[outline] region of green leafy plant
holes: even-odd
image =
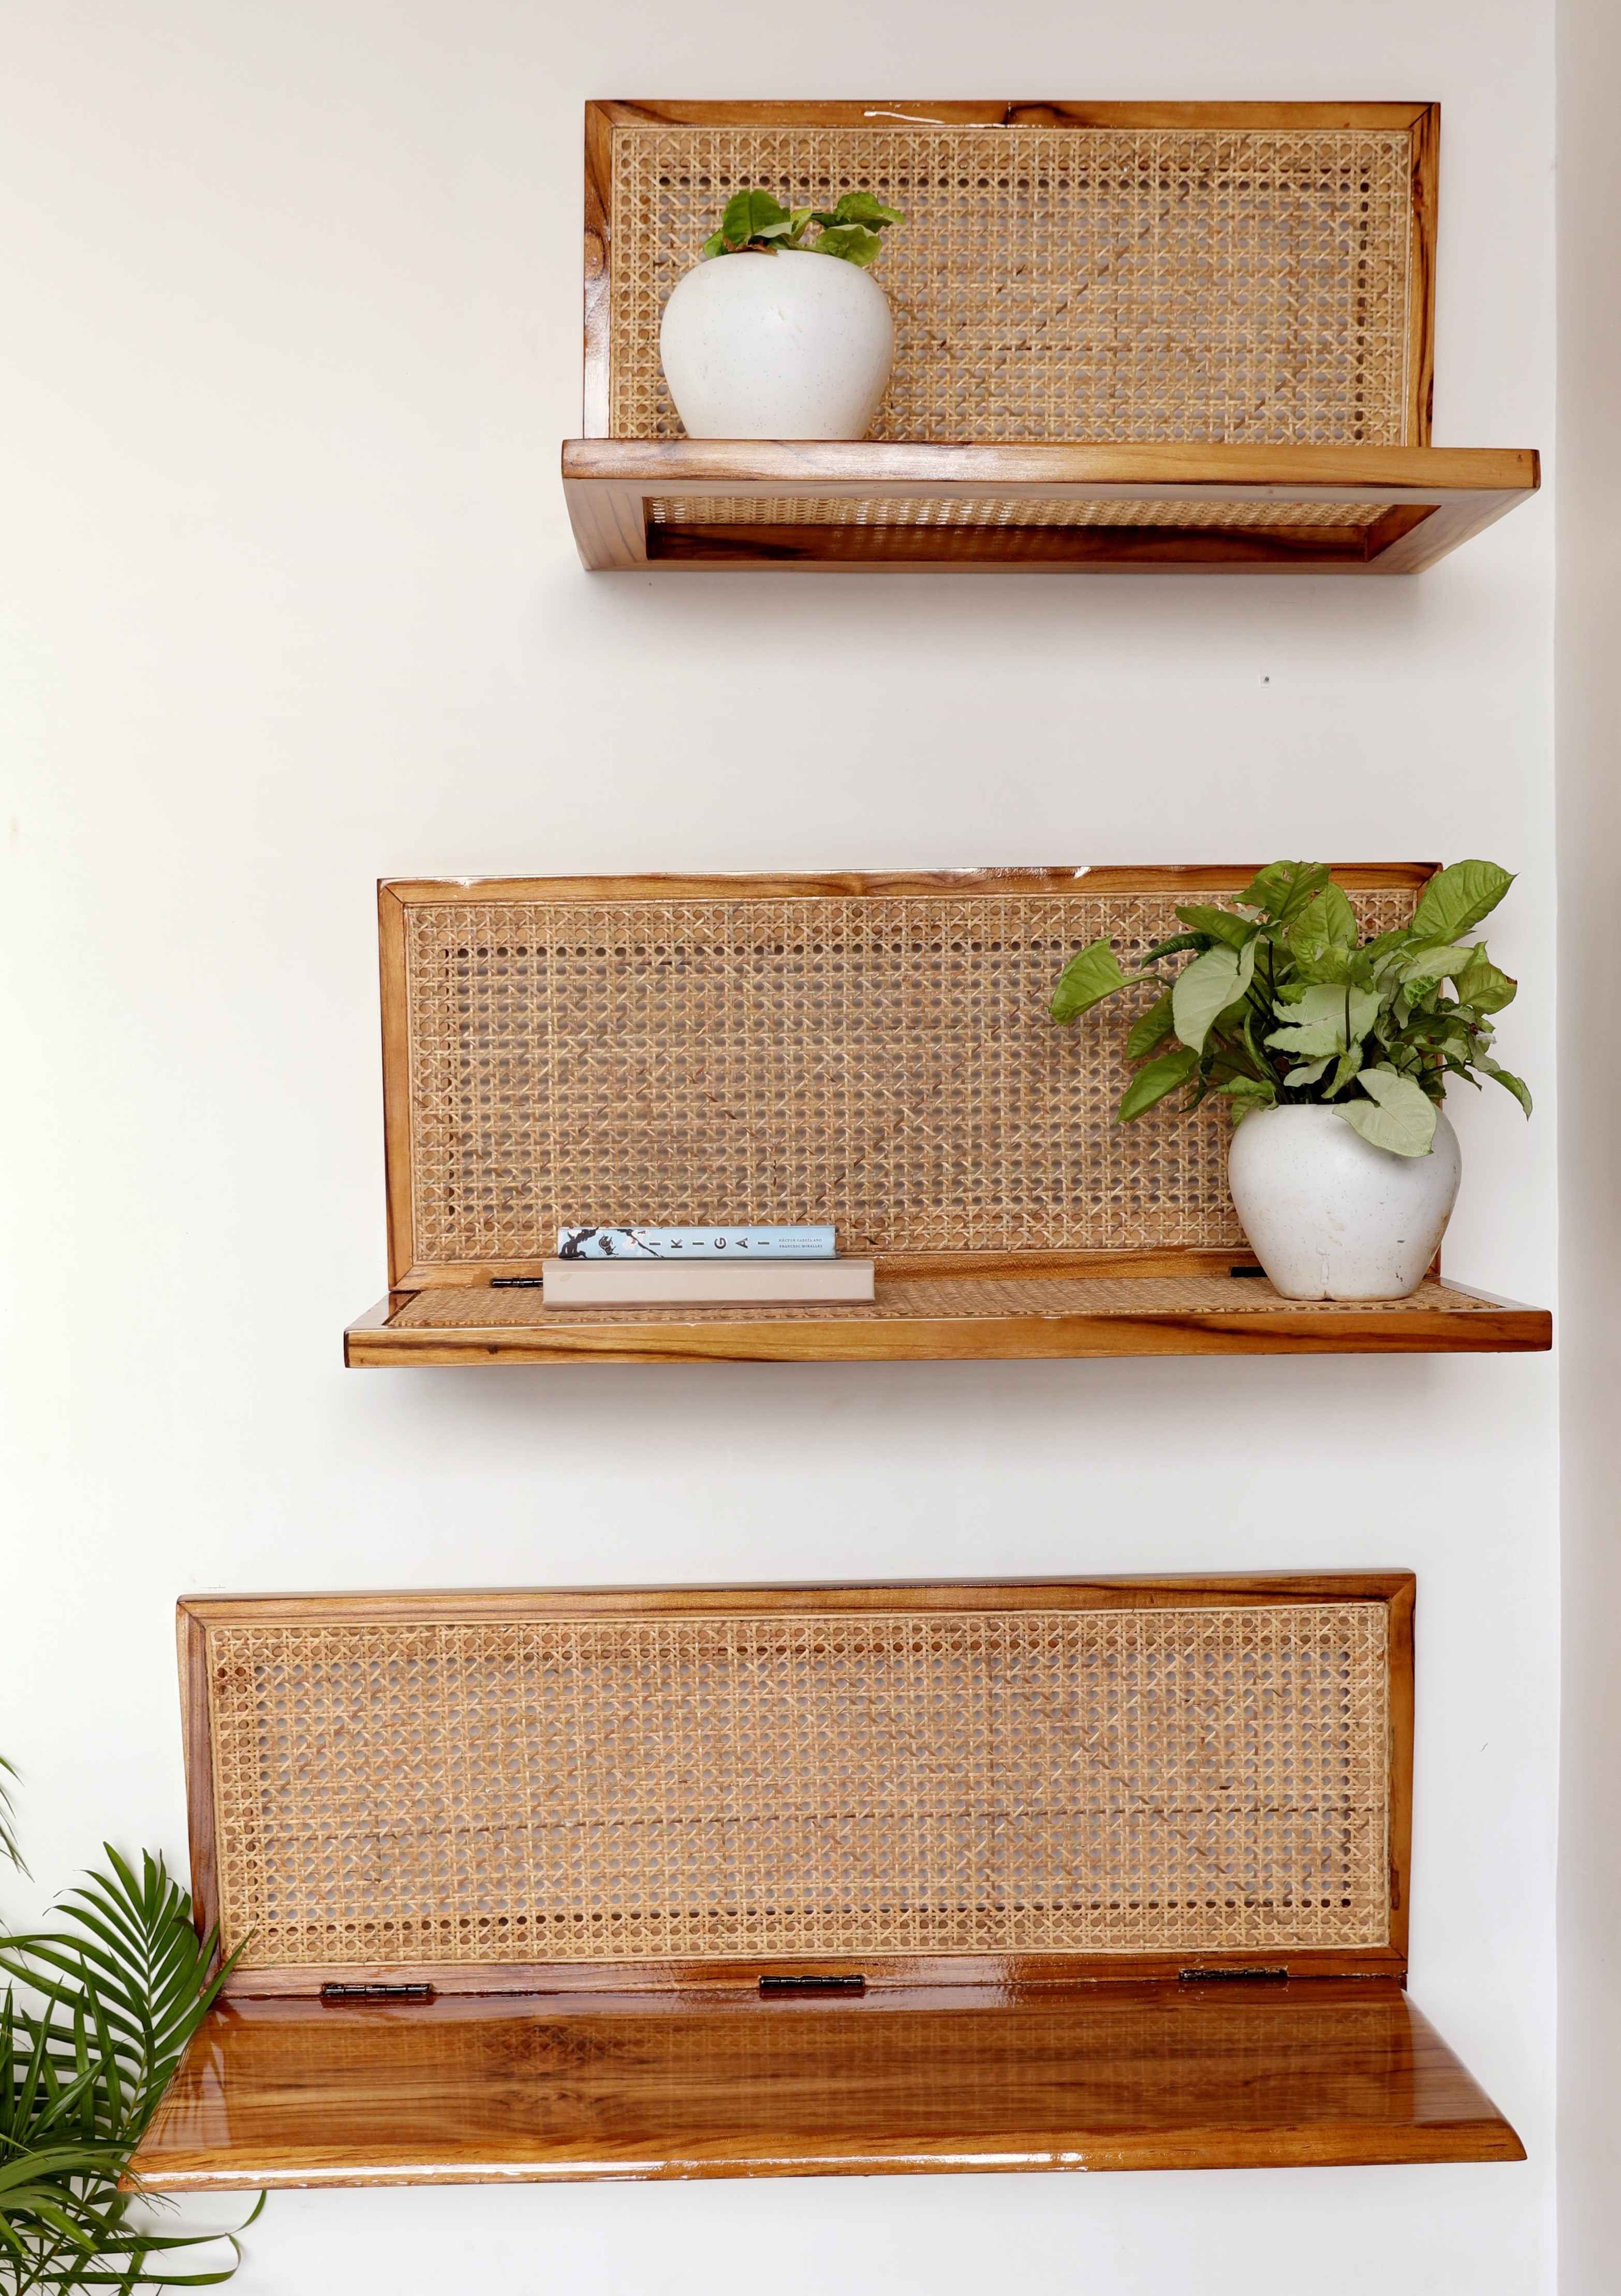
[[[1448,1077],[1493,1078],[1531,1114],[1528,1087],[1493,1058],[1493,1016],[1513,1000],[1518,985],[1490,962],[1484,943],[1465,939],[1498,905],[1514,878],[1493,864],[1469,859],[1438,872],[1425,887],[1410,923],[1362,943],[1350,902],[1325,866],[1281,860],[1261,871],[1231,908],[1190,902],[1174,912],[1186,930],[1150,948],[1137,972],[1124,973],[1107,938],[1080,951],[1062,973],[1050,1001],[1053,1019],[1066,1025],[1105,999],[1147,983],[1156,994],[1129,1028],[1124,1049],[1139,1065],[1117,1112],[1127,1122],[1185,1086],[1190,1110],[1213,1092],[1230,1100],[1236,1121],[1261,1108],[1294,1103],[1328,1104],[1370,1143],[1408,1157],[1429,1153]],[[1173,980],[1160,967],[1187,958]]]
[[[843,193],[831,211],[810,208],[784,209],[768,190],[752,189],[736,193],[727,203],[720,227],[704,244],[702,254],[706,258],[747,250],[775,253],[784,249],[825,254],[865,267],[872,264],[882,250],[884,228],[905,220],[902,214],[864,190]],[[805,236],[814,225],[817,236]]]
[[[216,1997],[230,1964],[210,1975],[218,1939],[196,1936],[189,1894],[169,1877],[161,1859],[144,1855],[139,1874],[109,1845],[107,1871],[91,1874],[58,1905],[59,1928],[29,1934],[0,1931],[0,1972],[8,1981],[0,2003],[0,2286],[12,2292],[215,2285],[229,2278],[242,2255],[235,2235],[154,2231],[151,2198],[118,2190],[119,2182],[187,2044]],[[0,1857],[23,1869],[4,1777],[0,1778]],[[224,2245],[230,2261],[209,2263],[195,2252]]]

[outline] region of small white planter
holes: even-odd
[[[1416,1291],[1438,1247],[1456,1198],[1462,1168],[1459,1143],[1444,1113],[1439,1113],[1431,1153],[1411,1159],[1370,1144],[1327,1105],[1264,1109],[1247,1118],[1236,1129],[1229,1153],[1230,1186],[1238,1217],[1266,1275],[1277,1291],[1289,1299],[1348,1300],[1399,1298]]]
[[[669,388],[689,438],[860,440],[872,424],[889,379],[894,344],[893,318],[883,291],[865,269],[841,258],[802,250],[728,254],[702,262],[679,282],[666,306],[661,330],[661,352]]]

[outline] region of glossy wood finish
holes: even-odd
[[[581,559],[588,570],[651,570],[758,566],[943,570],[1398,574],[1419,572],[1531,496],[1540,484],[1538,455],[1530,450],[1403,447],[1216,446],[1203,444],[977,446],[582,439],[564,443],[563,480]],[[1051,529],[831,526],[649,528],[646,502],[723,494],[732,497],[810,497],[927,502],[992,499],[1205,504],[1366,503],[1386,512],[1372,530],[1263,528],[1214,530],[1171,526]]]
[[[995,1988],[885,1992],[860,1997],[442,1999],[406,2005],[241,2001],[214,2012],[195,2040],[130,2169],[153,2191],[181,2192],[286,2186],[1081,2169],[1121,2169],[1520,2160],[1517,2135],[1398,1987],[1385,1980],[1098,1985],[1012,1994]]]
[[[597,1320],[589,1309],[546,1311],[535,1292],[515,1295],[533,1304],[518,1323],[399,1325],[401,1312],[432,1316],[436,1292],[395,1292],[347,1328],[343,1359],[350,1367],[454,1367],[489,1364],[961,1361],[1071,1359],[1132,1356],[1541,1352],[1551,1347],[1551,1313],[1512,1302],[1480,1304],[1486,1297],[1452,1284],[1428,1283],[1420,1303],[1300,1306],[1271,1296],[1266,1307],[1253,1305],[1265,1280],[1231,1278],[1231,1309],[1203,1304],[1214,1284],[1202,1278],[1199,1306],[1166,1304],[1180,1287],[1132,1272],[1143,1283],[1143,1308],[1089,1314],[1074,1297],[1083,1287],[1070,1276],[1048,1278],[1056,1305],[1043,1301],[1041,1276],[1020,1282],[1023,1303],[1016,1313],[963,1307],[945,1315],[909,1302],[939,1287],[880,1274],[877,1303],[892,1311],[885,1319],[864,1308],[777,1320],[762,1309],[748,1321],[724,1308]],[[951,1286],[959,1296],[987,1277],[966,1269]],[[504,1292],[489,1295],[505,1306],[515,1296]]]
[[[1404,1570],[1228,1574],[613,1587],[406,1590],[187,1596],[178,1605],[180,1675],[196,1921],[203,1931],[221,1923],[215,1820],[216,1763],[209,1688],[210,1634],[239,1627],[312,1628],[338,1633],[354,1626],[474,1628],[490,1623],[734,1618],[823,1618],[885,1612],[913,1616],[1031,1611],[1230,1611],[1326,1603],[1377,1604],[1385,1611],[1388,1902],[1384,1946],[1294,1948],[1266,1956],[1296,1976],[1400,1977],[1405,1973],[1411,1889],[1415,1577]],[[756,1988],[761,1961],[660,1959],[636,1961],[355,1964],[239,1969],[226,1983],[231,1997],[307,1996],[325,1981],[430,1984],[442,1992],[654,1992],[665,1995]],[[1101,1954],[906,1954],[875,1958],[864,1972],[873,1990],[935,1985],[1045,1987],[1085,1977],[1164,1979],[1176,1975],[1186,1956],[1163,1951]],[[848,1970],[848,1958],[775,1956],[769,1966],[809,1974]],[[1199,1966],[1232,1969],[1252,1965],[1255,1953],[1199,1946]]]

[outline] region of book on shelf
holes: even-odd
[[[629,1226],[570,1224],[559,1226],[556,1257],[564,1260],[711,1260],[800,1259],[832,1259],[836,1254],[835,1234],[833,1225]]]
[[[875,1296],[874,1261],[857,1258],[727,1259],[703,1258],[682,1261],[655,1259],[604,1259],[552,1258],[543,1263],[543,1301],[547,1307],[620,1307],[662,1304],[795,1304],[871,1302]]]

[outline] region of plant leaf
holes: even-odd
[[[1466,860],[1444,868],[1429,881],[1416,907],[1411,927],[1416,942],[1442,944],[1452,942],[1475,927],[1494,909],[1514,882],[1514,876],[1496,865],[1479,860]]]
[[[1211,905],[1189,904],[1178,906],[1173,914],[1195,932],[1238,950],[1253,938],[1257,930],[1255,922],[1234,913]]]
[[[850,224],[868,226],[876,229],[904,221],[903,213],[882,201],[870,191],[858,190],[843,193],[831,211],[814,211],[813,220],[828,226]]]
[[[1126,1037],[1125,1049],[1128,1057],[1137,1060],[1148,1057],[1173,1033],[1173,1027],[1172,991],[1166,990],[1133,1024]]]
[[[1067,964],[1054,988],[1049,1005],[1051,1018],[1066,1026],[1090,1008],[1130,983],[1119,966],[1111,940],[1102,938],[1080,951]]]
[[[1337,1054],[1365,1037],[1378,1018],[1381,999],[1376,991],[1334,984],[1312,984],[1298,996],[1276,1008],[1280,1017],[1288,1015],[1288,1025],[1267,1035],[1268,1046],[1307,1058]]]
[[[1455,980],[1460,971],[1467,968],[1476,956],[1477,951],[1469,947],[1442,943],[1423,945],[1416,947],[1402,963],[1400,977],[1405,985],[1427,981],[1436,983],[1449,979]]]
[[[1238,1075],[1216,1088],[1232,1102],[1235,1126],[1260,1108],[1277,1105],[1277,1092],[1271,1085],[1258,1078]]]
[[[1121,1100],[1116,1120],[1123,1122],[1131,1120],[1174,1091],[1194,1075],[1198,1066],[1197,1052],[1184,1046],[1148,1063],[1139,1070]]]
[[[1261,870],[1238,898],[1244,906],[1263,910],[1278,922],[1291,922],[1332,880],[1328,865],[1294,861],[1278,861]]]
[[[1474,1064],[1488,1076],[1497,1081],[1517,1099],[1528,1119],[1533,1111],[1532,1096],[1528,1087],[1521,1078],[1502,1068],[1493,1059],[1477,1052],[1474,1057]]]
[[[1197,1053],[1202,1051],[1212,1023],[1238,994],[1239,956],[1233,949],[1221,944],[1196,958],[1179,976],[1173,989],[1173,1007],[1176,1033],[1183,1046]]]
[[[860,267],[868,267],[882,251],[884,243],[878,234],[861,225],[852,223],[824,226],[817,239],[808,243],[809,250],[848,261]]]
[[[1515,999],[1518,983],[1487,960],[1484,946],[1477,944],[1463,971],[1452,976],[1459,1000],[1483,1015],[1502,1010]]]
[[[1290,1070],[1284,1078],[1285,1090],[1298,1090],[1317,1081],[1328,1068],[1334,1055],[1331,1052],[1308,1063]]]
[[[1430,1153],[1438,1112],[1437,1108],[1415,1082],[1382,1065],[1363,1069],[1359,1080],[1367,1098],[1350,1101],[1335,1111],[1370,1144],[1403,1156],[1414,1157]]]

